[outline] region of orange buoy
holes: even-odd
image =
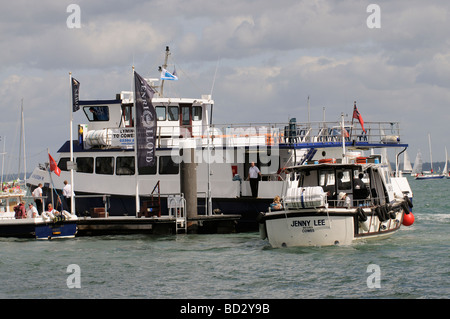
[[[414,222],[415,219],[413,214],[412,213],[411,211],[409,214],[404,214],[403,218],[403,222],[402,222],[404,226],[411,226]]]

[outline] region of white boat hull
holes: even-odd
[[[308,246],[350,245],[355,242],[364,239],[379,239],[391,236],[400,228],[403,216],[403,211],[397,212],[395,218],[386,220],[383,224],[375,214],[369,215],[366,222],[359,222],[356,213],[352,214],[344,209],[343,212],[335,212],[328,214],[315,211],[307,213],[296,211],[288,211],[267,213],[265,216],[265,230],[270,245],[275,248],[287,247]]]

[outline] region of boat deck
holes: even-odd
[[[83,217],[78,219],[78,231],[77,236],[113,235],[122,234],[144,234],[167,235],[179,233],[185,230],[184,225],[181,227],[176,224],[181,222],[175,216],[167,216],[142,218],[137,218],[133,216],[114,216],[112,217],[99,217],[95,218],[89,217]],[[236,221],[240,219],[241,215],[213,215],[211,216],[198,216],[187,221],[187,225],[186,232],[205,233],[230,233],[235,232]]]

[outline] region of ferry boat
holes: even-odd
[[[412,207],[412,200],[413,194],[406,177],[391,177],[388,163],[383,160],[382,155],[371,155],[367,157],[359,156],[358,151],[362,147],[354,145],[350,148],[352,153],[328,150],[330,158],[311,161],[304,165],[298,165],[286,168],[286,181],[282,199],[282,209],[260,213],[259,218],[261,239],[267,239],[272,247],[348,245],[360,240],[385,238],[395,233],[402,224],[410,226],[413,222]]]
[[[32,218],[30,217],[17,219],[14,207],[27,198],[25,192],[0,192],[0,237],[29,238],[50,240],[48,239],[74,238],[77,232],[77,225],[78,217],[74,214],[69,214],[66,212],[60,216],[64,217],[49,216],[44,213],[38,217]]]
[[[313,122],[301,123],[292,118],[286,123],[233,124],[216,124],[212,122],[214,102],[210,95],[203,95],[199,98],[176,98],[163,96],[164,81],[157,79],[144,79],[156,92],[151,101],[156,113],[156,123],[155,160],[153,166],[137,169],[135,162],[135,92],[121,91],[113,100],[79,100],[80,109],[85,115],[86,122],[78,124],[78,140],[66,140],[59,150],[58,166],[61,171],[60,176],[53,176],[53,183],[49,179],[47,169],[48,163],[37,165],[27,182],[32,189],[40,183],[44,184],[44,194],[51,184],[58,190],[62,190],[64,179],[69,181],[73,172],[73,189],[75,193],[75,208],[78,215],[91,213],[93,208],[106,207],[108,216],[158,216],[168,214],[167,197],[180,192],[180,153],[185,140],[195,143],[195,160],[197,164],[198,213],[207,215],[220,214],[241,214],[237,231],[258,230],[257,215],[270,205],[274,196],[281,194],[286,175],[282,168],[305,163],[314,158],[326,158],[328,150],[340,146],[341,131],[339,122]],[[365,122],[367,134],[349,123],[345,127],[345,144],[360,145],[368,149],[372,145],[384,145],[393,144],[403,147],[397,138],[382,133],[398,129],[398,123],[388,122]],[[257,196],[253,197],[247,176],[252,162],[260,169],[262,177],[259,182]],[[159,192],[157,206],[153,200],[157,184]],[[167,68],[168,48],[163,70]],[[71,144],[73,149],[73,162],[70,156]]]

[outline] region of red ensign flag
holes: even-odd
[[[56,162],[50,154],[47,155],[49,155],[50,171],[54,171],[57,176],[60,176],[61,171],[59,167],[58,167]]]
[[[356,101],[354,105],[353,117],[354,119],[358,119],[358,121],[359,121],[363,131],[366,133],[366,131],[364,127],[364,122],[361,115],[358,110],[356,106]]]

